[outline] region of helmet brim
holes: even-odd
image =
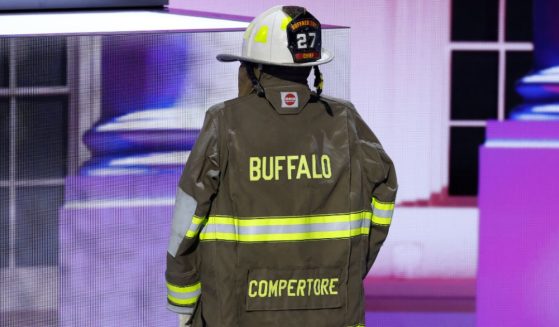
[[[233,61],[249,62],[261,64],[290,67],[298,67],[313,66],[325,64],[333,60],[334,59],[334,55],[326,49],[321,49],[321,59],[312,62],[302,63],[278,63],[260,60],[257,59],[230,54],[220,54],[216,56],[216,60],[223,62],[235,62]]]

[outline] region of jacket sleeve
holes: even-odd
[[[387,236],[390,226],[393,214],[397,190],[398,186],[394,164],[383,148],[378,139],[358,114],[355,112],[355,121],[358,137],[357,141],[360,153],[363,176],[371,206],[371,213],[369,239],[366,260],[366,270],[363,277],[365,277],[371,268]]]
[[[172,222],[171,233],[168,246],[165,275],[167,288],[167,306],[169,310],[182,314],[192,314],[202,290],[198,271],[199,253],[198,249],[199,239],[198,234],[206,219],[209,212],[212,200],[217,192],[219,181],[219,155],[217,119],[213,113],[208,111],[200,134],[190,154],[184,169],[181,175],[177,189]]]

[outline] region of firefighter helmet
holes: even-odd
[[[242,55],[218,54],[217,59],[224,62],[241,61],[263,64],[292,67],[309,66],[314,66],[330,62],[334,56],[327,50],[322,48],[321,26],[319,21],[303,7],[293,6],[275,6],[254,18],[247,28],[243,36]]]

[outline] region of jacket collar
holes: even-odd
[[[255,75],[264,90],[266,99],[279,114],[297,114],[303,109],[310,99],[311,95],[311,91],[307,83],[307,79],[309,72],[309,68],[296,69],[273,66],[265,66],[262,70],[255,69]],[[241,65],[239,72],[239,96],[247,95],[255,92],[244,65]]]

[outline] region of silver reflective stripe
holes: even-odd
[[[193,197],[187,194],[178,186],[176,196],[173,217],[171,235],[168,247],[168,251],[174,258],[176,255],[179,247],[187,231],[190,227],[192,222],[192,218],[195,212],[197,204]]]
[[[368,216],[363,218],[361,227],[364,228],[369,228],[371,224],[371,221],[370,216]]]
[[[230,233],[240,235],[278,234],[299,233],[319,232],[330,231],[343,231],[355,229],[362,227],[369,227],[370,223],[370,219],[368,215],[366,218],[362,219],[345,222],[321,223],[308,224],[290,225],[275,225],[253,226],[241,226],[230,224],[213,224],[211,223],[204,226],[203,232],[208,233]]]
[[[167,308],[171,311],[181,314],[192,314],[194,310],[194,307],[188,307],[176,306],[169,303],[167,303]]]
[[[175,298],[182,299],[190,299],[198,297],[201,293],[201,289],[199,287],[197,290],[190,292],[181,293],[179,292],[175,292],[168,289],[167,292],[167,294]]]
[[[187,237],[193,237],[198,233],[200,226],[201,225],[194,222],[193,221],[188,229],[187,234],[186,232]]]
[[[385,218],[392,218],[393,214],[393,210],[382,210],[375,207],[373,207],[373,215],[378,217]]]

